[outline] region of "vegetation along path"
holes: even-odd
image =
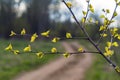
[[[74,55],[74,54],[72,55],[68,58],[64,59],[66,58],[61,57],[57,59],[56,60],[51,62],[48,64],[44,65],[44,66],[39,68],[39,69],[29,72],[26,73],[16,78],[15,80],[84,80],[85,75],[84,77],[84,75],[86,71],[90,66],[92,62],[92,58],[91,54],[82,54]],[[62,44],[67,52],[74,52],[75,50],[76,49],[80,47],[78,43],[76,42],[69,43],[65,42],[62,42]]]

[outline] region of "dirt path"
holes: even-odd
[[[72,55],[68,58],[66,59],[62,57],[61,57],[58,59],[54,61],[53,61],[46,65],[38,69],[24,74],[16,78],[15,80],[84,80],[84,76],[85,78],[84,74],[86,71],[90,66],[92,62],[92,58],[91,54],[80,54],[78,55]],[[78,43],[76,42],[72,42],[74,43],[69,44],[65,42],[62,43],[62,44],[64,47],[66,51],[70,52],[74,52],[75,50],[74,51],[73,46],[74,48],[78,48],[80,47]]]

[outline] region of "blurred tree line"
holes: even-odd
[[[0,36],[7,38],[8,38],[9,35],[11,30],[14,30],[16,32],[20,31],[23,28],[21,27],[25,27],[29,33],[33,33],[36,32],[38,33],[47,29],[50,27],[49,12],[48,7],[51,1],[52,0],[0,0]],[[15,7],[16,6],[18,6],[18,8],[23,1],[26,5],[26,10],[22,15],[18,17],[17,15],[17,11]]]
[[[67,17],[68,18],[64,21],[55,21],[61,17],[61,14],[58,12],[60,11],[58,6],[53,6],[55,7],[53,11],[53,15],[54,15],[56,19],[52,20],[51,18],[50,20],[50,8],[49,10],[50,4],[58,5],[60,2],[57,0],[0,0],[0,37],[7,38],[9,38],[10,31],[13,30],[16,32],[20,32],[22,28],[25,28],[29,34],[38,33],[38,34],[51,28],[52,30],[52,34],[62,37],[65,36],[65,33],[68,32],[72,33],[73,36],[84,36],[77,26],[76,24],[71,22],[70,19],[71,16],[68,16],[68,13],[64,13]],[[89,26],[87,30],[91,33],[90,34],[93,38],[97,38],[94,36],[98,35],[97,36],[99,35],[92,32],[94,31],[97,32],[99,28],[94,24],[90,24],[87,26]],[[22,3],[24,3],[26,7],[26,9],[21,15],[17,15],[21,12],[16,8],[19,8]],[[96,17],[95,19],[97,19]]]

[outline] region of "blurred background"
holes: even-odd
[[[51,29],[51,35],[55,36],[64,37],[65,37],[66,32],[70,32],[71,33],[73,37],[79,37],[79,36],[83,37],[84,35],[77,26],[72,16],[69,12],[65,5],[63,4],[61,0],[0,0],[0,46],[1,50],[0,55],[0,80],[12,80],[12,78],[16,76],[16,72],[17,74],[25,70],[29,70],[34,69],[34,68],[39,66],[45,62],[45,63],[59,56],[57,55],[49,55],[42,60],[40,61],[33,55],[29,55],[30,58],[25,58],[28,56],[27,54],[23,55],[16,56],[4,51],[4,48],[8,45],[10,41],[14,42],[15,43],[11,43],[18,49],[23,49],[29,42],[25,40],[21,39],[22,40],[11,40],[9,36],[11,31],[12,30],[18,33],[23,29],[21,28],[25,28],[28,34],[32,34],[36,32],[38,34],[47,30]],[[102,8],[109,9],[111,13],[108,15],[109,19],[112,15],[113,9],[114,11],[115,4],[114,0],[109,1],[109,5],[107,0],[99,0],[96,2],[95,0],[91,0],[91,5],[92,3],[95,8],[95,14],[90,13],[87,17],[92,17],[92,18],[94,22],[91,23],[87,23],[86,28],[86,29],[91,37],[94,41],[97,41],[100,36],[99,33],[99,28],[103,23],[103,22],[99,17],[102,13],[103,15]],[[107,69],[108,73],[103,71],[106,67],[106,62],[101,57],[97,56],[98,59],[95,61],[90,72],[91,74],[92,75],[86,74],[89,78],[84,80],[97,80],[102,80],[106,79],[113,80],[112,76],[109,75],[115,75],[117,77],[113,79],[115,80],[119,80],[119,76],[113,71],[112,72],[110,68],[108,71]],[[87,5],[86,0],[65,0],[67,1],[71,1],[73,4],[72,10],[79,21],[81,22],[81,18],[83,17],[82,10],[86,10]],[[55,46],[62,50],[64,50],[60,48],[61,43],[55,44],[49,43],[51,42],[42,41],[40,42],[38,41],[31,45],[33,46],[36,51],[37,49],[35,48],[41,48],[41,50],[49,51],[53,46]],[[118,47],[115,51],[116,53],[112,58],[114,62],[120,65],[120,61],[119,59],[120,54],[119,49]],[[116,22],[110,25],[110,27],[120,27],[120,15],[119,15],[115,18]],[[87,43],[84,41],[77,40],[78,41],[85,46],[88,47],[89,43]],[[106,38],[106,39],[102,41],[103,43],[110,38]],[[98,20],[98,24],[93,23]],[[118,14],[120,11],[120,9],[117,9]],[[101,48],[103,46],[106,44],[101,44]],[[31,58],[33,58],[33,60],[31,63]],[[105,74],[104,77],[100,75]],[[36,44],[40,44],[39,46]],[[109,72],[110,69],[110,74]]]
[[[10,31],[12,30],[16,32],[18,32],[23,28],[25,28],[29,34],[38,33],[38,34],[51,28],[52,28],[53,31],[52,32],[60,36],[64,36],[66,31],[70,32],[74,35],[72,36],[81,36],[81,34],[83,35],[76,26],[75,22],[73,18],[66,7],[61,1],[62,0],[50,0],[46,1],[42,0],[0,0],[0,37],[5,38],[9,38]],[[110,9],[111,14],[108,15],[109,19],[111,16],[115,6],[115,4],[114,0],[111,1],[109,5],[107,5],[107,0],[103,5],[102,1],[98,0],[98,2],[91,0],[91,3],[95,9],[95,14],[90,13],[88,17],[92,17],[93,21],[99,21],[98,25],[96,25],[93,23],[89,23],[90,26],[93,26],[91,27],[87,27],[87,29],[91,36],[94,36],[95,39],[97,35],[98,37],[98,34],[94,34],[99,31],[99,27],[102,23],[102,20],[99,19],[99,17],[102,13],[102,9],[104,8],[106,9]],[[74,4],[73,5],[72,9],[76,16],[79,21],[80,21],[83,16],[82,11],[82,10],[86,11],[87,5],[86,1],[85,0],[81,1],[77,0],[67,0],[65,1],[70,1]],[[116,23],[115,23],[111,26],[119,26],[119,15],[118,15]],[[100,2],[103,6],[100,8],[99,9]],[[120,12],[119,8],[118,10],[117,8],[117,12]],[[91,30],[94,31],[96,32],[91,32]]]
[[[0,0],[0,37],[5,38],[9,38],[10,31],[12,30],[16,32],[20,31],[23,28],[25,28],[29,34],[36,33],[34,32],[40,33],[47,30],[51,28],[53,28],[54,33],[61,36],[64,36],[64,34],[66,31],[70,31],[74,35],[79,36],[80,31],[76,31],[79,30],[75,28],[77,28],[71,15],[66,7],[61,1],[62,0],[45,0],[47,1],[41,0]],[[79,2],[80,3],[77,3],[78,0],[74,1],[73,2],[74,8],[73,6],[73,10],[76,14],[76,15],[79,20],[82,18],[82,13],[81,15],[82,9],[86,9],[86,5],[84,8],[84,5]],[[96,13],[95,15],[90,14],[90,16],[93,16],[94,20],[99,19],[99,14]],[[96,27],[91,30],[97,31],[95,30],[99,28],[97,27]],[[92,26],[96,26],[97,25],[91,24]],[[77,5],[75,5],[74,4],[78,4]],[[91,34],[92,36],[92,33]]]

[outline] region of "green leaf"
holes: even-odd
[[[101,15],[100,18],[105,18],[105,16],[103,15]]]

